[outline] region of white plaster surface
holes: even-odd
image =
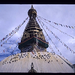
[[[37,72],[41,72],[45,73],[43,72],[47,73],[45,72],[52,73],[74,73],[74,72],[73,68],[68,65],[67,63],[69,63],[72,67],[72,64],[64,58],[62,57],[64,59],[62,59],[57,55],[55,54],[54,56],[52,53],[48,52],[35,52],[37,53],[30,52],[27,52],[23,53],[19,53],[15,55],[10,56],[6,58],[2,61],[0,63],[0,72],[28,72],[31,68],[31,63],[33,62],[34,68]],[[42,55],[43,57],[41,59],[39,55]],[[34,57],[36,58],[33,58]]]

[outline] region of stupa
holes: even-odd
[[[71,63],[67,60],[61,56],[51,53],[46,50],[48,47],[49,46],[47,41],[46,41],[43,33],[42,30],[39,25],[37,21],[36,22],[37,12],[34,8],[33,5],[32,5],[28,12],[29,20],[29,22],[28,22],[26,27],[23,33],[23,35],[21,39],[21,41],[18,45],[18,47],[21,51],[22,52],[15,55],[12,55],[6,58],[0,62],[0,72],[19,72],[34,73],[43,73],[41,72],[46,73],[74,73],[74,69],[75,71],[73,64]]]

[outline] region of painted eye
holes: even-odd
[[[39,35],[42,37],[42,34]]]

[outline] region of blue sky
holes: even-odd
[[[74,51],[75,51],[75,27],[74,29],[60,26],[61,25],[55,25],[53,22],[59,23],[65,25],[71,26],[75,26],[75,5],[73,4],[33,4],[34,7],[37,11],[38,16],[40,16],[46,19],[51,21],[51,23],[47,24],[46,22],[45,24],[54,34],[58,36],[61,40],[62,41],[69,47]],[[32,4],[0,4],[0,40],[8,34],[19,25],[28,17],[28,10],[30,9],[31,5]],[[28,19],[25,24],[21,27],[17,33],[13,35],[11,39],[10,37],[10,39],[7,43],[2,46],[4,47],[0,47],[0,61],[4,59],[6,57],[10,55],[11,55],[12,51],[17,44],[15,44],[16,40],[21,37],[28,21]],[[70,61],[71,63],[75,64],[75,59],[74,61],[75,55],[75,54],[73,54],[70,50],[66,50],[68,49],[58,41],[48,30],[44,27],[49,36],[60,51],[64,57]],[[43,30],[44,34],[44,35],[46,39],[52,47],[55,52],[55,53],[59,55],[59,53],[52,43],[51,42]],[[67,35],[60,32],[56,29],[50,26],[49,24],[50,24],[55,27],[68,34],[74,37],[74,39],[68,36]],[[19,53],[20,51],[17,47],[14,52],[15,53]],[[10,50],[9,48],[12,44],[9,43],[13,43],[13,46],[12,46]],[[51,52],[51,51],[48,47],[47,51]],[[6,49],[8,50],[4,53],[3,50]],[[12,42],[9,41],[13,40],[12,41]],[[19,39],[18,43],[20,41]],[[0,44],[1,46],[1,42]]]

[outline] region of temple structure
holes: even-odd
[[[33,6],[30,7],[32,8],[28,11],[29,21],[24,31],[23,36],[21,40],[21,43],[19,43],[19,48],[21,51],[22,52],[32,52],[30,51],[34,50],[35,46],[36,47],[41,49],[36,49],[37,53],[39,51],[46,51],[46,49],[48,46],[48,42],[46,42],[44,35],[41,28],[40,27],[36,20],[37,15],[37,11],[33,8]],[[28,48],[29,48],[29,49],[28,50]]]
[[[51,73],[73,73],[75,72],[75,68],[72,63],[71,63],[67,60],[61,56],[54,54],[51,53],[46,50],[47,49],[49,45],[47,41],[46,41],[43,33],[42,30],[36,20],[37,14],[37,12],[33,7],[32,5],[28,12],[29,20],[29,22],[28,22],[26,27],[23,33],[23,35],[21,41],[18,45],[18,47],[21,51],[22,52],[15,55],[12,55],[6,58],[0,62],[0,72],[20,72],[35,73],[41,73],[39,72],[48,73],[46,72]]]

